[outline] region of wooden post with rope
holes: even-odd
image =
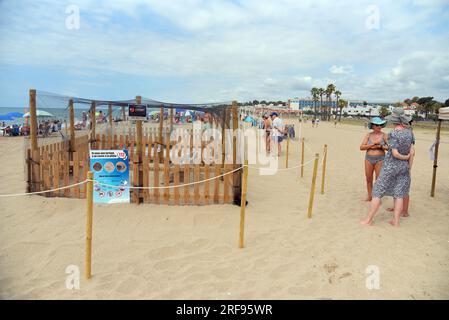
[[[31,161],[32,178],[31,185],[33,191],[40,191],[40,184],[41,180],[40,173],[40,157],[38,147],[37,139],[38,129],[36,111],[36,89],[30,89],[29,92],[30,121],[30,127],[31,149],[31,159],[28,160]]]
[[[93,213],[93,172],[89,171],[87,176],[89,181],[87,182],[86,191],[87,206],[86,217],[86,244],[85,267],[85,275],[86,279],[91,279],[91,272],[92,250],[92,235]]]
[[[321,189],[321,194],[324,194],[324,187],[326,171],[327,152],[327,144],[325,144],[324,147],[324,151],[323,156],[324,154],[322,169]]]
[[[304,175],[304,146],[305,140],[303,137],[301,140],[301,179]]]
[[[237,158],[237,138],[236,134],[237,134],[239,129],[238,106],[237,101],[232,101],[232,122],[233,136],[232,140],[233,146],[233,170],[238,169]],[[241,194],[241,189],[242,169],[237,171],[233,172],[233,199],[236,199],[236,196]],[[245,155],[241,155],[242,159]]]
[[[436,175],[438,164],[438,156],[439,148],[440,136],[442,121],[443,120],[439,118],[437,128],[435,145],[434,154],[433,171],[431,189],[431,197],[435,196],[436,179]]]
[[[317,171],[318,167],[319,155],[320,154],[316,153],[315,156],[314,166],[312,179],[312,183],[310,193],[308,211],[308,218],[312,218],[312,213],[314,198],[316,182]]]
[[[244,248],[244,231],[245,221],[246,199],[247,187],[248,165],[248,160],[244,160],[244,164],[242,182],[241,196],[241,200],[240,221],[240,225],[239,244],[239,248]]]

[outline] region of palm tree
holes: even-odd
[[[338,90],[337,89],[334,93],[334,94],[336,98],[336,104],[335,113],[335,117],[337,116],[339,105],[339,97],[341,96],[341,92]]]
[[[318,101],[319,89],[315,87],[314,86],[311,90],[311,92],[312,98],[314,102],[314,105],[315,119],[317,115],[317,105],[316,105]]]
[[[340,110],[339,115],[339,122],[341,122],[342,110],[346,105],[347,103],[345,100],[341,99],[337,101],[340,101],[337,104]]]
[[[325,90],[323,88],[319,88],[318,90],[318,94],[320,97],[320,103],[321,101],[320,108],[321,112],[319,113],[322,113],[323,103],[323,95],[325,94]]]
[[[328,99],[329,103],[328,109],[330,110],[332,105],[332,95],[336,88],[335,85],[329,83],[325,91],[327,99]],[[330,119],[330,112],[328,112],[328,122]]]

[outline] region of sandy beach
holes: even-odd
[[[94,210],[92,279],[83,278],[85,245],[85,200],[30,196],[0,199],[0,299],[7,299],[449,299],[449,165],[449,132],[442,132],[435,199],[430,197],[432,166],[428,150],[436,137],[433,130],[416,130],[416,156],[412,173],[410,217],[401,219],[401,228],[396,229],[387,224],[391,215],[385,209],[392,205],[392,198],[385,198],[373,227],[363,227],[358,223],[367,213],[369,203],[362,201],[367,196],[363,165],[364,153],[358,149],[366,130],[362,127],[321,122],[319,128],[311,128],[310,124],[303,125],[303,134],[306,140],[306,161],[310,160],[315,152],[322,153],[323,145],[328,144],[328,163],[325,195],[320,195],[318,183],[312,220],[306,217],[312,171],[312,165],[306,166],[304,179],[299,177],[299,169],[280,171],[274,176],[262,176],[254,169],[249,170],[246,218],[245,249],[238,249],[240,207],[229,205],[192,206],[181,207],[145,204],[95,205]],[[23,139],[0,137],[0,194],[25,192]],[[80,290],[66,289],[66,268],[70,265],[79,266],[81,273]],[[366,288],[367,268],[374,265],[380,269],[380,289]],[[290,144],[290,166],[299,165],[300,145],[297,139]],[[285,142],[279,168],[284,168]]]

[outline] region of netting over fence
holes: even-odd
[[[239,125],[237,104],[232,102],[199,104],[183,104],[162,102],[140,97],[134,99],[116,101],[88,99],[30,90],[30,110],[32,115],[28,122],[29,138],[25,147],[26,157],[26,173],[28,185],[28,192],[51,190],[86,180],[89,169],[89,149],[127,149],[130,157],[130,185],[137,188],[131,189],[131,202],[139,203],[144,202],[180,205],[194,204],[231,203],[240,195],[241,170],[238,170],[240,161],[237,154],[237,141],[227,129],[237,129]],[[71,188],[45,193],[46,196],[85,198],[85,183]],[[137,105],[147,107],[147,118],[141,121],[129,120],[128,115],[128,107]],[[220,138],[221,148],[210,151],[208,146]],[[187,148],[176,148],[181,137],[188,141]],[[209,129],[223,134],[204,137],[204,132]]]

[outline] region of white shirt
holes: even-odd
[[[272,122],[273,131],[272,134],[274,136],[283,136],[283,133],[279,132],[279,130],[284,131],[284,126],[282,120],[278,117],[276,117]]]

